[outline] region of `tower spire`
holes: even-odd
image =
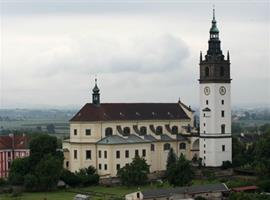
[[[99,91],[100,91],[97,85],[97,78],[95,75],[95,85],[92,91],[93,91],[92,96],[92,103],[95,105],[99,105],[100,103],[100,95]]]
[[[213,19],[215,22],[215,5],[213,3]]]

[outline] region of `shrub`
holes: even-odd
[[[228,169],[232,167],[232,163],[229,161],[223,161],[222,165],[222,169]]]
[[[61,173],[60,178],[62,180],[68,185],[72,187],[80,185],[80,178],[76,175],[68,170],[64,169]]]
[[[38,180],[36,176],[32,174],[27,174],[24,178],[24,186],[27,191],[34,191],[38,184]]]

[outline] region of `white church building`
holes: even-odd
[[[200,125],[199,129],[194,126],[194,112],[191,108],[180,101],[173,103],[100,103],[100,91],[96,82],[93,90],[92,99],[92,103],[86,103],[70,121],[70,138],[63,142],[63,149],[65,158],[64,167],[74,172],[91,165],[94,166],[102,177],[113,177],[117,175],[117,171],[128,163],[137,155],[143,157],[150,166],[150,172],[165,171],[167,156],[171,147],[179,157],[182,153],[189,160],[202,158],[202,165],[213,167],[218,167],[222,165],[224,161],[232,161],[231,128],[230,65],[229,52],[226,59],[225,59],[220,47],[219,32],[217,27],[214,12],[210,34],[208,51],[204,58],[200,54]]]

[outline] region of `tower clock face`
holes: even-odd
[[[209,87],[205,87],[204,90],[205,95],[209,95],[210,93],[210,88]]]
[[[221,86],[219,90],[219,91],[221,95],[225,95],[226,92],[226,88],[223,86]]]

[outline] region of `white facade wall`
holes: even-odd
[[[139,150],[139,155],[142,156],[143,149],[147,150],[145,158],[150,167],[150,172],[165,170],[166,166],[167,156],[169,151],[164,149],[164,144],[169,143],[179,157],[182,152],[188,159],[192,159],[192,154],[190,151],[193,145],[186,141],[160,141],[152,143],[155,145],[155,150],[151,152],[151,143],[117,144],[113,145],[110,144],[106,145],[98,145],[97,142],[101,139],[105,137],[105,129],[109,127],[113,129],[113,135],[123,135],[119,134],[116,127],[120,125],[122,128],[129,127],[132,133],[138,136],[133,129],[133,125],[137,125],[138,127],[145,126],[147,129],[147,134],[150,134],[160,140],[160,136],[155,135],[150,129],[150,125],[154,125],[154,127],[161,126],[163,127],[163,132],[175,140],[176,136],[167,131],[165,125],[169,123],[170,127],[177,126],[180,132],[189,135],[183,127],[190,124],[192,128],[191,120],[148,120],[146,121],[126,121],[104,122],[70,122],[70,140],[63,143],[64,155],[65,156],[64,167],[74,172],[79,170],[81,168],[85,168],[91,165],[95,167],[100,175],[105,176],[116,176],[117,172],[116,166],[118,163],[122,167],[131,162],[135,155],[135,150]],[[183,142],[186,144],[186,149],[182,150],[179,149],[179,144]],[[86,159],[86,151],[91,150],[91,159]],[[91,129],[91,135],[85,135],[85,129]],[[121,159],[116,159],[116,151],[120,151]],[[129,158],[125,158],[125,150],[129,150]],[[74,157],[74,151],[77,150],[77,158]],[[107,158],[104,158],[104,151],[107,151]],[[77,135],[74,135],[74,129],[77,129]],[[99,151],[103,152],[101,157],[99,157]],[[105,165],[107,165],[107,169],[105,171]],[[101,163],[101,170],[100,168]]]
[[[216,167],[222,165],[223,161],[232,161],[231,150],[231,108],[230,83],[201,83],[200,86],[200,143],[200,156],[203,160],[203,163],[207,166],[211,166]],[[226,92],[223,96],[220,92],[220,87],[225,87]],[[207,96],[205,93],[205,87],[210,87],[210,92]],[[221,125],[225,125],[225,133],[222,133]],[[204,112],[202,109],[208,108],[211,110]],[[222,115],[222,111],[224,111],[224,118]],[[225,148],[223,152],[222,148]]]

